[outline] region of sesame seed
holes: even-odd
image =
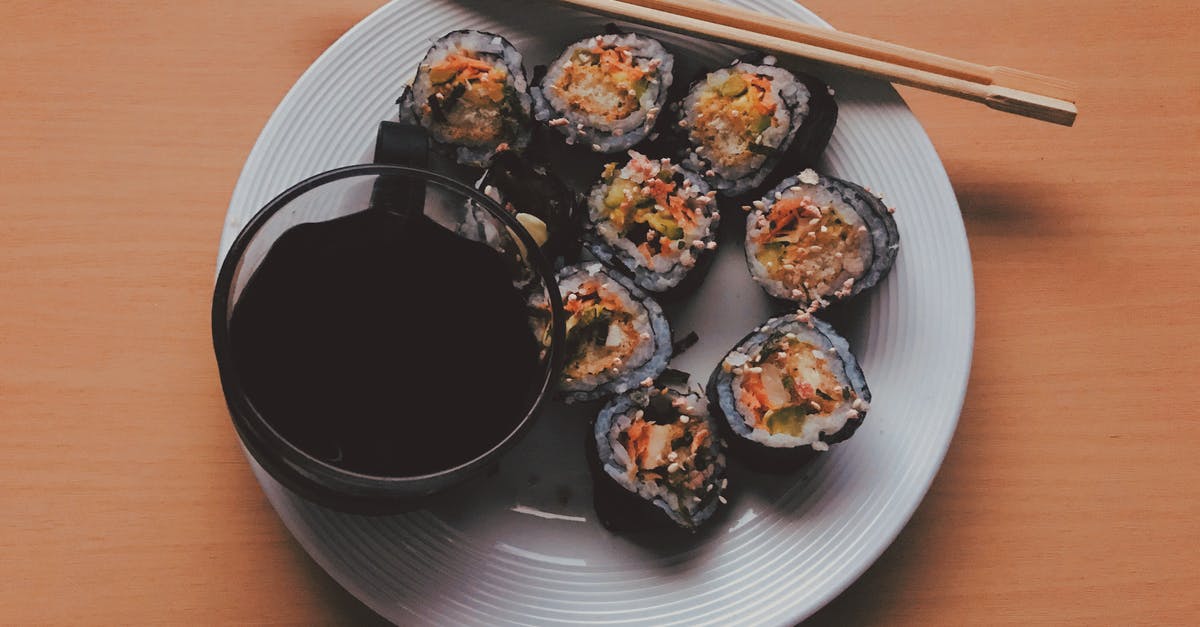
[[[761,210],[765,208],[765,203],[761,200],[756,200],[752,202],[752,206],[757,209]]]
[[[721,495],[722,496],[718,496],[718,500],[723,504],[727,504],[729,502],[728,501],[725,496]]]
[[[715,250],[717,247],[717,242],[713,241],[709,241],[705,246],[706,250]]]
[[[860,417],[859,412],[852,409],[847,411],[845,415],[846,419],[856,419]]]
[[[598,144],[593,143],[591,147],[592,147],[593,151],[598,152],[602,152],[603,148]]]
[[[677,462],[673,462],[669,464],[667,469],[669,473],[672,472],[676,472],[680,470],[680,466]]]
[[[668,455],[667,457],[669,461],[676,461],[678,457],[678,455],[675,451],[671,451]]]

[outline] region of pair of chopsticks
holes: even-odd
[[[985,66],[864,37],[801,23],[707,0],[559,0],[594,13],[717,41],[825,63],[876,78],[982,103],[994,109],[1071,127],[1076,117],[1076,87],[1068,81],[999,66]]]

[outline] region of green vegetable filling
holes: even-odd
[[[803,427],[807,417],[812,411],[810,406],[804,405],[793,405],[770,411],[764,416],[764,425],[771,434],[786,434],[799,437],[803,434]]]

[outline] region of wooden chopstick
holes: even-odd
[[[1009,68],[976,64],[860,36],[814,26],[706,0],[559,0],[565,3],[596,13],[717,41],[830,64],[865,75],[982,103],[994,109],[1068,126],[1073,124],[1077,115],[1075,86],[1070,82]]]

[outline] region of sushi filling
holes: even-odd
[[[849,420],[859,419],[869,406],[840,374],[845,369],[836,350],[793,333],[772,335],[753,355],[746,355],[746,360],[733,378],[732,385],[738,413],[750,429],[749,439],[774,447],[790,447],[809,445],[818,450],[828,449],[820,436],[837,434]]]
[[[623,372],[637,368],[647,362],[654,355],[651,322],[643,307],[624,288],[600,273],[560,283],[564,293],[563,304],[568,316],[565,325],[564,361],[563,374],[567,388],[593,388],[619,377]]]
[[[605,470],[618,484],[648,500],[660,499],[684,526],[694,526],[696,515],[720,497],[723,479],[720,475],[724,462],[708,419],[707,404],[703,397],[694,393],[682,395],[663,390],[655,389],[633,394],[637,400],[615,418],[607,434],[613,455],[612,460],[606,463]]]
[[[764,208],[753,211],[748,219],[747,238],[748,260],[756,279],[770,283],[776,295],[794,300],[813,302],[833,296],[839,297],[849,293],[871,265],[874,254],[869,230],[859,215],[826,189],[813,185],[802,184],[788,189],[777,199],[771,196],[764,200]]]
[[[514,122],[514,112],[520,111],[515,92],[508,84],[509,70],[494,59],[490,60],[461,49],[430,65],[429,76],[432,92],[421,106],[422,113],[436,122],[429,128],[439,142],[481,147],[516,141],[519,131]]]
[[[579,113],[595,121],[602,120],[611,123],[628,117],[640,109],[652,76],[657,66],[652,60],[637,58],[629,46],[606,43],[598,38],[591,47],[580,46],[572,49],[569,62],[563,64],[562,72],[551,88],[561,99],[570,111]]]
[[[669,160],[652,160],[637,152],[630,151],[631,160],[622,169],[615,163],[608,164],[603,171],[600,184],[594,188],[589,198],[590,219],[602,240],[639,266],[656,273],[664,273],[677,266],[693,267],[707,240],[711,240],[718,219],[713,200],[715,193],[707,192],[704,183],[687,178],[682,169],[671,164]]]
[[[788,101],[796,99],[796,91],[805,89],[802,85],[775,75],[784,71],[771,67],[741,64],[710,73],[702,83],[693,88],[685,103],[686,115],[684,123],[688,130],[688,137],[696,153],[718,177],[732,181],[750,176],[762,169],[771,155],[786,149],[786,144],[794,135],[793,126],[799,125],[800,120],[793,120],[793,108]]]

